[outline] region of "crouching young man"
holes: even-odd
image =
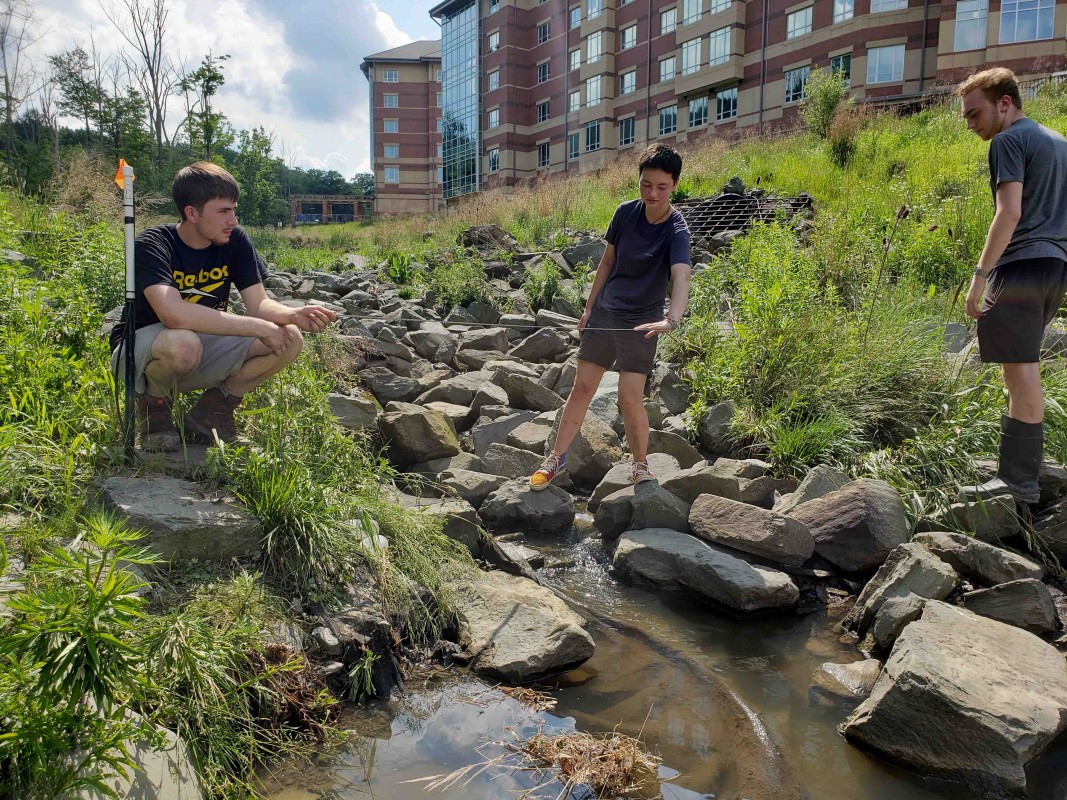
[[[240,190],[233,176],[215,164],[201,161],[178,171],[171,190],[181,221],[145,229],[135,242],[136,318],[136,401],[142,450],[176,450],[182,443],[172,415],[172,402],[178,393],[205,390],[184,419],[185,438],[195,443],[210,443],[216,434],[221,441],[233,441],[237,436],[233,414],[244,395],[294,361],[302,350],[302,332],[319,332],[337,318],[335,313],[318,305],[290,308],[267,297],[265,288],[266,268],[245,231],[237,223],[236,211]],[[231,284],[239,289],[247,310],[247,317],[226,312]],[[122,363],[122,323],[111,334],[113,370]]]

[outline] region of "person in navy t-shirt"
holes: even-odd
[[[181,221],[144,230],[135,241],[135,348],[137,406],[142,449],[175,450],[181,443],[170,408],[177,393],[205,390],[184,420],[186,437],[194,442],[233,441],[237,436],[233,413],[245,394],[295,360],[302,348],[302,332],[319,332],[336,319],[336,313],[315,304],[292,309],[268,297],[263,284],[267,270],[245,231],[237,225],[236,210],[240,189],[228,171],[210,162],[198,162],[177,172],[171,190]],[[112,368],[122,363],[123,325],[112,330]],[[237,286],[248,313],[242,316],[227,312],[231,286]]]
[[[613,368],[619,372],[618,400],[633,461],[631,476],[634,484],[654,479],[647,462],[649,423],[643,400],[646,381],[653,370],[657,337],[676,329],[687,306],[691,271],[689,230],[680,212],[671,206],[670,197],[678,183],[682,165],[681,155],[669,145],[657,144],[646,149],[639,160],[640,198],[618,206],[605,235],[607,244],[578,327],[581,334],[575,382],[564,407],[554,445],[540,468],[529,478],[532,490],[543,490],[566,465],[566,451],[579,430],[604,373]],[[664,312],[669,282],[674,280],[668,310]]]

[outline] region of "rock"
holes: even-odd
[[[967,593],[962,596],[962,605],[972,612],[1028,631],[1042,637],[1051,637],[1057,632],[1057,614],[1049,590],[1041,581],[1031,578],[1026,578]]]
[[[109,477],[100,482],[102,505],[128,523],[130,529],[142,531],[145,535],[137,544],[167,561],[188,559],[222,560],[259,554],[263,531],[258,519],[216,490],[208,490],[195,483],[170,477],[150,476],[145,478]]]
[[[457,240],[460,245],[484,251],[499,251],[518,252],[518,243],[514,238],[498,225],[491,224],[472,226],[461,233]]]
[[[458,498],[445,498],[441,499],[400,494],[396,498],[402,506],[422,513],[443,518],[442,534],[465,546],[474,558],[483,556],[485,535],[481,528],[479,517],[473,506],[466,501]]]
[[[889,651],[907,625],[920,618],[926,603],[926,599],[909,592],[903,596],[889,597],[878,610],[863,642],[863,650],[880,653]]]
[[[542,309],[537,311],[535,318],[538,326],[543,328],[550,327],[567,333],[576,332],[579,321],[579,318],[557,313],[546,309]]]
[[[345,587],[347,596],[340,605],[340,610],[324,613],[321,617],[325,625],[339,644],[340,650],[337,657],[350,671],[369,652],[378,656],[372,663],[370,679],[375,696],[383,700],[390,699],[393,689],[404,680],[402,672],[394,654],[394,641],[397,635],[386,618],[385,613],[378,599],[369,587],[374,584],[374,578],[366,568],[358,571],[351,585]]]
[[[630,527],[634,529],[670,529],[685,533],[689,532],[688,518],[690,511],[690,504],[686,503],[673,495],[654,481],[648,481],[635,486],[634,494],[631,501],[632,509]]]
[[[770,510],[774,503],[775,494],[779,485],[779,479],[767,475],[752,479],[738,479],[741,496],[741,502]]]
[[[491,444],[504,444],[509,433],[522,424],[531,421],[535,416],[535,412],[523,410],[503,417],[487,421],[480,421],[472,428],[471,433],[475,453],[483,457]]]
[[[492,373],[482,371],[459,374],[449,378],[428,389],[418,396],[415,402],[421,405],[432,402],[445,402],[458,405],[472,406],[476,394],[492,384]]]
[[[526,564],[531,570],[543,568],[545,564],[545,555],[534,549],[517,543],[509,542],[500,542],[500,547],[513,559],[518,562]]]
[[[918,543],[905,543],[894,549],[887,559],[861,593],[855,605],[843,622],[844,627],[855,631],[862,636],[867,630],[883,603],[890,597],[902,597],[910,593],[926,599],[942,600],[954,589],[959,577],[949,565],[935,556]]]
[[[566,351],[568,346],[563,336],[558,332],[550,328],[542,328],[508,350],[508,355],[512,358],[524,361],[535,362],[551,360]]]
[[[331,411],[341,426],[354,430],[362,430],[377,429],[378,419],[381,413],[381,407],[370,393],[365,393],[358,396],[353,396],[336,393],[330,393],[327,398]]]
[[[475,300],[467,306],[467,311],[477,322],[488,325],[494,325],[501,321],[502,314],[493,306],[483,302]]]
[[[704,462],[704,458],[700,454],[685,438],[665,431],[651,430],[650,433],[648,449],[649,453],[665,453],[674,457],[684,470]]]
[[[798,603],[799,590],[788,576],[773,569],[751,565],[721,549],[674,530],[629,530],[621,535],[614,551],[612,569],[623,579],[634,583],[687,592],[732,611],[744,613],[791,608]]]
[[[533,452],[508,445],[494,443],[489,446],[483,458],[484,469],[490,474],[510,479],[527,478],[540,467],[544,457]],[[554,485],[560,485],[563,480],[563,474],[559,474],[554,480]]]
[[[506,328],[497,327],[471,331],[461,334],[459,338],[459,350],[474,350],[508,352],[509,344]]]
[[[592,266],[590,271],[594,271],[602,258],[606,248],[605,242],[598,238],[585,243],[581,243],[563,250],[561,255],[572,269],[591,262]]]
[[[875,659],[868,659],[863,661],[845,664],[828,662],[821,665],[814,673],[809,691],[809,705],[830,708],[853,708],[869,696],[881,671],[881,663]]]
[[[522,361],[513,360],[509,357],[502,357],[498,356],[492,360],[485,363],[484,370],[493,375],[494,382],[501,386],[506,377],[511,374],[516,374],[536,380],[547,388],[551,388],[542,381],[542,376],[538,366],[529,364]],[[549,368],[557,365],[549,365]]]
[[[477,472],[482,472],[482,459],[474,454],[462,452],[452,457],[436,459],[411,465],[407,471],[427,475],[437,475],[449,470],[459,469]]]
[[[440,326],[442,330],[418,330],[409,332],[408,337],[419,355],[433,362],[448,363],[453,359],[458,349],[458,339]]]
[[[515,408],[532,410],[540,412],[556,410],[564,405],[564,400],[554,392],[540,385],[537,381],[520,375],[512,374],[505,378],[502,387],[507,393],[510,405]]]
[[[461,469],[443,471],[440,476],[440,484],[453,492],[477,509],[488,496],[506,482],[506,478],[495,475]]]
[[[939,602],[927,602],[921,619],[906,626],[871,694],[841,726],[847,740],[914,771],[958,784],[969,796],[998,799],[1025,797],[1025,765],[1043,750],[1067,725],[1067,665],[1062,654],[1030,633]]]
[[[585,487],[595,487],[604,477],[614,465],[623,459],[622,443],[613,430],[601,420],[592,416],[587,416],[567,452],[567,462],[566,471],[577,485]],[[552,437],[549,441],[550,446],[555,438],[555,428]],[[558,426],[558,416],[555,424]]]
[[[594,518],[594,524],[605,539],[613,540],[619,537],[624,531],[632,529],[631,522],[633,511],[632,501],[637,487],[630,485],[603,498],[598,505]]]
[[[735,459],[722,457],[715,460],[712,467],[718,474],[742,480],[754,480],[766,476],[770,468],[769,463],[756,459]]]
[[[572,526],[575,516],[574,501],[568,493],[553,485],[537,492],[530,490],[527,478],[520,478],[508,482],[488,496],[479,510],[486,525],[498,533],[518,531],[533,533],[558,534],[565,532]]]
[[[506,392],[500,387],[494,384],[490,383],[481,387],[476,391],[470,404],[470,407],[473,412],[477,412],[487,406],[493,405],[508,406],[508,397]]]
[[[730,433],[732,423],[737,411],[736,404],[732,401],[726,401],[713,406],[703,413],[699,421],[698,430],[701,444],[710,452],[715,455],[726,455],[732,452],[733,445]]]
[[[426,403],[424,407],[429,410],[437,411],[448,418],[457,432],[460,432],[466,429],[468,421],[471,416],[471,409],[465,406],[448,403],[435,401],[435,402]]]
[[[451,421],[443,413],[411,404],[397,404],[397,410],[389,411],[382,415],[379,426],[383,437],[388,443],[389,459],[400,468],[416,463],[456,455],[460,452],[459,441]]]
[[[480,574],[477,581],[457,586],[456,612],[459,626],[459,641],[471,656],[471,666],[478,673],[517,683],[570,669],[584,663],[594,652],[594,641],[584,629],[585,621],[549,590],[531,581],[494,572]]]
[[[660,400],[670,415],[682,414],[688,407],[690,396],[690,387],[672,370],[663,363],[656,365],[651,381],[652,385],[652,395]]]
[[[948,509],[934,515],[927,525],[920,526],[927,529],[940,530],[947,528],[972,532],[977,539],[984,542],[997,542],[1017,534],[1020,529],[1020,522],[1013,499],[1009,497],[997,497],[979,501],[955,503]]]
[[[1045,568],[1029,559],[1000,547],[982,542],[968,535],[952,532],[923,532],[915,535],[912,541],[920,544],[953,567],[958,573],[984,586],[990,586],[1026,578],[1041,579],[1045,573]]]
[[[801,482],[797,489],[781,502],[773,506],[776,512],[789,515],[795,508],[808,501],[822,497],[845,486],[849,478],[841,471],[834,467],[826,465],[818,465],[811,469]]]
[[[409,402],[419,395],[421,388],[417,381],[411,378],[399,376],[385,367],[371,367],[361,371],[359,377],[378,401],[383,404],[393,401]]]
[[[815,540],[815,552],[845,572],[861,572],[873,569],[882,564],[894,547],[907,541],[910,531],[902,501],[896,491],[885,482],[871,479],[860,479],[849,483],[840,489],[796,507],[790,515],[807,526]]]
[[[545,425],[535,420],[519,426],[509,433],[506,440],[507,444],[520,449],[524,449],[542,456],[546,455],[546,444],[552,433],[551,425]]]
[[[322,653],[329,656],[337,656],[341,654],[342,650],[341,643],[333,632],[328,627],[320,626],[313,629],[310,634],[310,638],[316,649]]]
[[[790,566],[799,566],[811,557],[814,547],[813,537],[803,524],[791,518],[749,505],[713,495],[702,495],[695,500],[689,513],[689,523],[693,534],[703,539]]]
[[[614,492],[632,485],[631,468],[631,463],[619,463],[612,467],[597,486],[588,502],[587,507],[590,512],[595,512],[601,500]],[[680,469],[677,460],[667,454],[657,453],[648,455],[649,466],[660,485],[664,487],[664,480],[678,473]]]
[[[673,494],[690,503],[694,502],[699,495],[706,494],[724,497],[736,501],[741,502],[741,493],[738,479],[730,475],[724,475],[713,465],[700,464],[673,474],[661,479],[661,485]]]

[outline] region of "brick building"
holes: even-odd
[[[586,172],[655,141],[677,143],[746,126],[792,126],[811,70],[834,68],[848,77],[853,98],[881,102],[901,101],[941,91],[982,64],[1003,63],[1025,77],[1061,70],[1067,62],[1067,0],[654,0],[445,0],[429,12],[442,27],[442,196],[446,200],[489,187],[515,185],[546,172]]]
[[[375,180],[375,214],[407,213],[435,211],[443,206],[441,176],[441,43],[437,41],[418,41],[366,57],[360,68],[369,81],[371,162]]]

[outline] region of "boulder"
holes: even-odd
[[[424,407],[429,410],[440,412],[448,418],[457,432],[465,430],[468,426],[468,422],[471,416],[471,409],[465,406],[445,402],[435,401],[434,402],[426,403]]]
[[[624,531],[632,529],[631,522],[633,514],[633,506],[632,501],[637,488],[634,484],[614,492],[602,499],[597,508],[594,518],[594,524],[605,539],[612,540],[618,538]]]
[[[487,406],[508,406],[508,398],[507,394],[501,387],[491,383],[487,383],[479,388],[474,394],[470,404],[471,410],[476,413]]]
[[[596,417],[587,416],[567,452],[567,472],[575,483],[581,486],[591,488],[596,486],[617,462],[622,461],[623,453],[620,439],[608,425]],[[555,431],[550,442],[554,442]]]
[[[660,481],[664,488],[687,502],[692,503],[701,495],[706,494],[723,497],[740,502],[741,493],[738,479],[731,475],[725,475],[713,465],[701,464],[664,477]]]
[[[458,345],[460,350],[474,350],[506,352],[509,348],[507,329],[499,327],[468,331],[460,335]]]
[[[550,327],[568,333],[576,330],[579,322],[579,318],[557,313],[546,309],[542,309],[536,312],[535,318],[538,326],[543,328]]]
[[[398,404],[393,406],[396,410],[388,411],[380,418],[379,427],[383,437],[388,443],[389,459],[396,465],[402,468],[416,463],[459,454],[460,449],[456,431],[450,419],[440,412],[410,404]]]
[[[591,272],[595,270],[604,254],[606,247],[605,243],[600,237],[590,241],[572,246],[564,249],[561,254],[563,258],[572,269],[582,265],[592,264]]]
[[[518,426],[509,433],[505,442],[512,447],[527,450],[543,457],[546,453],[546,445],[552,433],[551,424],[546,425],[536,420]]]
[[[384,367],[371,367],[360,371],[359,378],[379,402],[383,404],[393,401],[409,402],[420,394],[421,388],[418,382],[414,379],[398,375]]]
[[[458,405],[472,406],[476,394],[481,390],[492,383],[492,373],[483,371],[458,374],[441,381],[418,396],[415,402],[419,404],[424,404],[432,402],[445,402]]]
[[[942,509],[921,527],[927,530],[935,530],[954,529],[973,533],[974,537],[983,542],[998,542],[1017,534],[1021,527],[1014,500],[1010,497],[995,497],[979,501],[964,502],[952,504],[949,509]]]
[[[409,332],[407,336],[417,353],[424,358],[432,362],[449,363],[454,357],[458,348],[458,339],[436,322],[433,329],[422,329]]]
[[[99,482],[101,504],[129,524],[130,529],[142,531],[145,535],[138,544],[167,561],[190,559],[209,560],[222,560],[259,554],[263,532],[260,521],[230,498],[220,497],[219,490],[209,490],[193,482],[165,476],[111,477]]]
[[[796,508],[804,503],[824,496],[843,487],[848,481],[848,477],[841,471],[834,467],[826,465],[817,465],[809,471],[795,491],[783,498],[781,502],[775,504],[774,509],[778,513],[789,514]]]
[[[550,590],[532,581],[495,572],[480,573],[477,580],[457,585],[456,610],[459,628],[459,644],[469,653],[472,668],[479,673],[515,683],[526,682],[552,673],[565,671],[584,663],[594,653],[594,642],[584,628],[585,621]]]
[[[920,544],[911,542],[900,545],[892,551],[886,561],[864,588],[855,605],[843,622],[844,627],[854,630],[861,635],[865,634],[878,611],[889,597],[902,597],[912,593],[921,598],[941,600],[948,596],[956,586],[959,577],[951,567],[928,551]]]
[[[531,421],[536,415],[533,411],[523,410],[496,419],[479,421],[472,429],[470,433],[473,443],[475,453],[483,457],[491,444],[504,444],[510,432],[524,423]]]
[[[962,598],[962,605],[972,612],[1031,632],[1038,636],[1051,637],[1057,632],[1057,613],[1048,588],[1040,581],[1029,577],[988,588],[965,593]]]
[[[664,453],[674,457],[684,470],[704,462],[703,456],[682,436],[664,431],[650,430],[648,453]]]
[[[699,421],[698,430],[700,442],[712,455],[727,455],[734,449],[730,434],[732,423],[737,411],[736,404],[732,401],[726,401],[713,406],[703,413]]]
[[[471,226],[462,232],[458,237],[458,243],[463,246],[485,251],[499,251],[518,252],[518,242],[500,226],[493,224]]]
[[[794,509],[790,516],[806,525],[815,540],[815,552],[837,567],[847,572],[864,572],[874,569],[883,563],[894,547],[907,541],[910,531],[903,504],[897,492],[885,482],[872,479],[860,479],[849,483],[840,489],[805,503]]]
[[[589,500],[587,505],[589,512],[595,512],[601,500],[610,494],[632,485],[631,468],[631,463],[619,463],[612,467],[597,486]],[[657,453],[648,455],[649,466],[660,485],[664,486],[664,480],[679,472],[679,466],[677,460],[667,454]]]
[[[612,564],[613,571],[622,579],[641,585],[685,592],[730,610],[743,613],[791,608],[798,603],[799,590],[788,576],[774,569],[752,565],[719,548],[674,530],[647,529],[628,531],[622,534],[615,547]]]
[[[465,546],[474,558],[480,557],[484,554],[486,536],[481,527],[479,517],[473,506],[467,501],[456,498],[444,498],[440,499],[399,494],[396,499],[403,506],[426,514],[441,517],[443,521],[442,534]]]
[[[656,365],[651,381],[652,396],[660,401],[670,415],[682,414],[688,407],[690,398],[690,387],[672,370],[663,363]]]
[[[920,618],[926,603],[926,599],[909,592],[902,596],[888,597],[876,613],[861,647],[864,651],[880,653],[888,652],[908,624]]]
[[[509,350],[508,354],[511,358],[523,361],[536,362],[551,360],[563,353],[569,348],[563,335],[551,328],[540,328],[539,330],[521,341]]]
[[[377,429],[378,419],[382,410],[380,405],[370,392],[353,395],[348,395],[337,393],[330,393],[327,398],[331,412],[341,426],[353,430],[372,430]]]
[[[964,534],[952,532],[923,532],[915,535],[912,541],[920,544],[954,568],[958,573],[983,586],[991,586],[1027,578],[1042,579],[1046,571],[1043,566],[1025,557],[998,546],[986,543]]]
[[[507,482],[507,478],[500,476],[462,469],[446,470],[440,474],[440,482],[442,486],[454,493],[477,509],[491,493]]]
[[[1025,764],[1044,750],[1067,725],[1067,665],[1062,654],[1030,633],[940,602],[927,602],[921,619],[908,625],[897,642],[871,694],[841,726],[847,740],[911,770],[957,784],[968,796],[1002,800],[1026,796]]]
[[[545,457],[530,451],[493,442],[489,447],[483,457],[484,470],[490,474],[504,477],[510,479],[527,478],[540,467]],[[561,485],[564,475],[559,474],[554,480],[555,485]]]
[[[688,519],[691,505],[676,497],[652,480],[636,485],[631,502],[632,514],[629,524],[632,529],[670,529],[685,533],[689,532]]]
[[[809,705],[830,708],[853,708],[869,696],[881,671],[881,663],[875,659],[868,659],[863,661],[845,664],[829,662],[821,665],[813,675],[808,695]]]
[[[537,492],[530,490],[527,478],[519,478],[508,482],[488,496],[481,507],[480,513],[487,526],[499,533],[512,532],[559,534],[568,530],[573,524],[575,516],[574,501],[568,493],[553,485]]]
[[[556,410],[564,405],[564,400],[554,392],[540,385],[536,380],[517,374],[510,374],[504,380],[502,387],[508,395],[509,403],[512,407],[542,412]]]
[[[713,495],[702,495],[695,500],[690,510],[689,521],[693,534],[703,539],[789,566],[799,566],[811,557],[814,547],[813,537],[803,524],[791,518],[746,504]]]
[[[407,471],[425,475],[437,475],[451,469],[459,469],[479,472],[483,471],[481,458],[474,454],[462,452],[452,457],[436,459],[411,465]]]

